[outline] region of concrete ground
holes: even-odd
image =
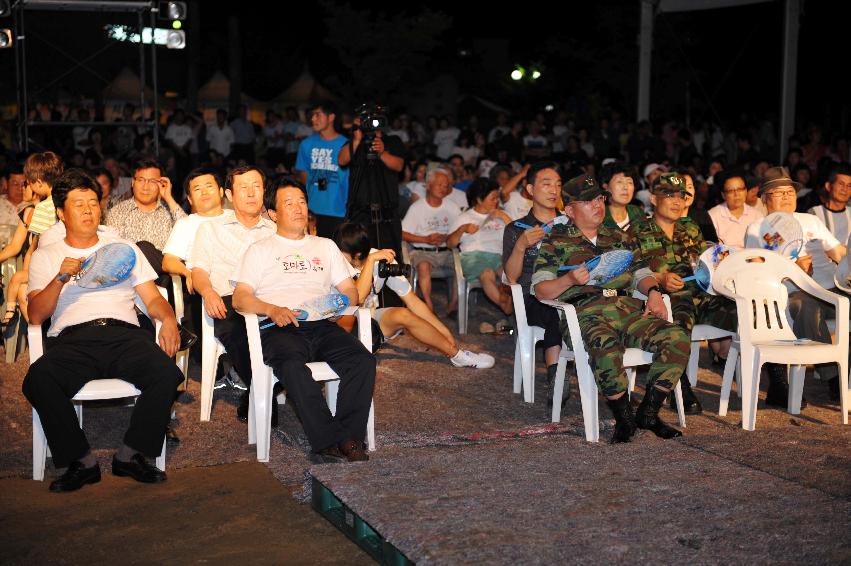
[[[837,405],[828,401],[825,385],[808,376],[805,393],[811,404],[799,417],[760,404],[755,432],[742,431],[739,399],[733,396],[727,417],[717,417],[720,378],[703,353],[697,393],[706,408],[703,416],[688,417],[683,439],[665,442],[643,433],[627,447],[585,444],[576,383],[560,424],[550,424],[545,413],[543,369],[539,359],[534,405],[512,393],[513,336],[478,335],[479,322],[500,317],[481,299],[462,345],[495,354],[497,365],[491,370],[454,369],[443,356],[402,335],[380,351],[375,399],[378,448],[368,464],[310,467],[306,438],[290,406],[280,407],[281,425],[273,431],[270,463],[258,465],[244,425],[235,419],[236,390],[216,390],[211,422],[199,422],[199,367],[192,365],[189,390],[179,398],[175,428],[183,442],[168,450],[168,483],[147,487],[108,474],[109,460],[125,429],[131,408],[111,405],[85,409],[86,432],[105,473],[103,482],[72,494],[48,494],[46,483],[59,474],[48,461],[45,483],[31,481],[31,409],[19,390],[27,366],[24,354],[14,365],[0,365],[0,538],[0,561],[15,563],[104,563],[115,558],[138,563],[232,562],[237,559],[252,563],[323,563],[369,559],[300,500],[307,470],[333,484],[335,492],[359,506],[367,519],[411,558],[424,563],[606,562],[718,562],[849,563],[851,532],[851,427],[842,425]],[[611,421],[603,420],[602,439],[610,435]],[[673,423],[676,415],[665,409],[662,416]]]

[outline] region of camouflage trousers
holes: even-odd
[[[643,316],[644,302],[636,298],[620,296],[613,298],[604,298],[577,306],[577,316],[589,360],[599,391],[606,397],[612,397],[627,390],[628,384],[626,372],[623,366],[623,356],[625,348],[639,348],[654,354],[647,376],[647,387],[656,386],[669,391],[677,384],[687,365],[690,353],[690,338],[682,328],[651,315]],[[562,322],[562,334],[567,336],[566,323]]]
[[[693,294],[688,291],[670,294],[673,321],[687,332],[689,336],[695,324],[707,324],[725,330],[736,332],[738,324],[736,305],[734,301],[725,297],[712,295],[698,291]]]

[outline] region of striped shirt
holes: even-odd
[[[104,224],[116,228],[122,237],[133,242],[147,241],[160,251],[164,248],[174,224],[177,220],[186,216],[185,212],[178,206],[171,212],[165,203],[160,202],[154,210],[147,212],[140,210],[134,199],[130,198],[117,204],[107,212]]]
[[[52,197],[48,197],[46,200],[42,201],[36,205],[29,227],[29,231],[36,235],[40,235],[45,232],[54,225],[57,221],[54,204]]]

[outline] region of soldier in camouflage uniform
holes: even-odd
[[[694,281],[683,282],[683,278],[691,275],[701,253],[709,247],[696,223],[687,217],[682,217],[685,201],[686,182],[683,176],[673,172],[663,174],[654,180],[651,189],[651,202],[654,207],[654,214],[652,218],[632,224],[628,233],[637,241],[647,266],[670,297],[673,321],[690,335],[695,323],[707,324],[734,332],[737,327],[736,304],[728,298],[708,294],[700,289]],[[687,379],[681,380],[685,413],[698,414],[702,412],[702,408]],[[729,350],[729,339],[725,349]]]
[[[663,439],[681,436],[680,431],[665,424],[658,416],[660,407],[683,373],[689,358],[690,338],[680,327],[667,322],[667,312],[658,283],[648,268],[635,240],[625,232],[602,226],[605,211],[603,192],[593,177],[584,174],[567,182],[562,189],[566,215],[574,222],[569,225],[556,225],[541,247],[537,258],[532,282],[535,294],[540,299],[556,299],[574,304],[595,379],[617,421],[611,442],[629,442],[637,427],[650,430]],[[623,351],[631,346],[655,353],[649,368],[645,395],[635,416],[626,394],[628,383],[623,364]],[[627,271],[603,284],[589,285],[589,270],[585,266],[560,273],[559,267],[581,264],[602,253],[615,249],[630,250],[634,253],[633,262]],[[630,295],[635,288],[648,296],[646,304]],[[566,336],[568,331],[563,323],[562,333]]]

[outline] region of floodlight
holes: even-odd
[[[180,20],[185,20],[187,15],[187,6],[186,2],[168,1],[170,2],[159,2],[159,9],[158,14],[161,19]]]
[[[13,38],[11,29],[0,29],[0,49],[11,48],[13,44]]]

